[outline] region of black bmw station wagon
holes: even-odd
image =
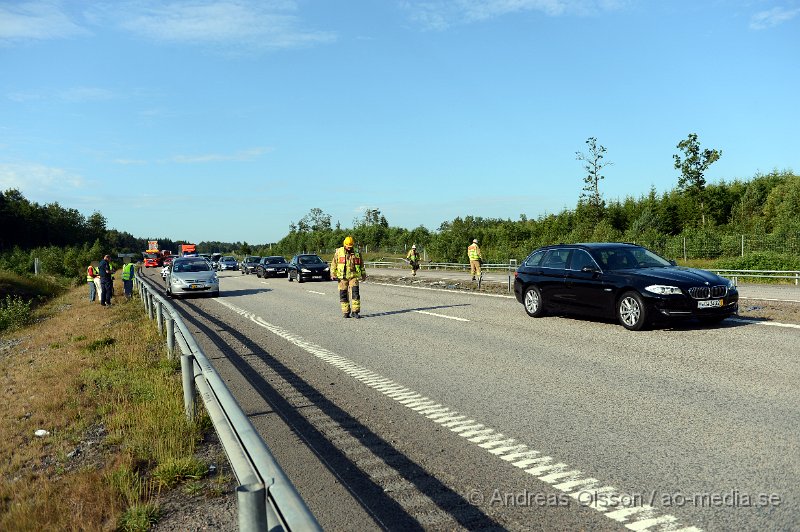
[[[584,243],[552,245],[540,248],[531,253],[515,272],[515,296],[531,317],[539,317],[549,311],[590,315],[618,319],[621,325],[630,330],[641,330],[652,322],[695,317],[705,323],[717,323],[738,312],[738,292],[733,282],[705,270],[682,267],[641,246],[627,243]]]

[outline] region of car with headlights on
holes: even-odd
[[[286,276],[289,265],[286,261],[285,257],[281,256],[267,256],[261,258],[255,269],[255,272],[258,278],[279,277]]]
[[[237,270],[239,266],[237,260],[232,256],[222,256],[217,262],[216,268],[218,271]]]
[[[616,319],[627,330],[640,330],[654,323],[681,319],[694,318],[705,324],[717,323],[738,312],[738,291],[733,282],[709,271],[679,266],[644,247],[628,243],[585,243],[546,246],[533,251],[515,271],[514,294],[530,317],[539,317],[549,313],[577,314]]]
[[[321,280],[326,281],[330,280],[330,270],[329,265],[316,254],[300,254],[294,256],[289,263],[287,270],[287,278],[290,283],[295,279],[300,283],[309,280]]]
[[[219,280],[209,261],[201,257],[182,257],[174,260],[165,278],[167,296],[174,297],[195,294],[205,294],[214,297],[219,296]]]

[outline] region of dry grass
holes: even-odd
[[[190,458],[208,422],[190,423],[184,417],[179,364],[167,361],[164,344],[153,322],[146,319],[140,301],[117,298],[110,309],[88,301],[87,290],[82,287],[64,293],[36,311],[34,325],[0,336],[0,399],[5,408],[0,423],[0,530],[146,530],[159,511],[151,501],[162,487],[178,482],[163,471],[194,478],[203,467],[174,467]],[[45,438],[33,435],[39,428],[50,432]]]

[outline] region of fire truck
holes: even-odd
[[[181,256],[197,256],[196,245],[194,244],[182,244],[181,247]]]
[[[158,241],[148,241],[148,248],[143,254],[143,260],[145,268],[156,267],[160,267],[163,263],[163,257],[161,252],[158,247]]]

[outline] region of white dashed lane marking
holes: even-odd
[[[368,386],[412,410],[434,423],[449,429],[469,442],[560,491],[567,494],[583,506],[593,509],[632,530],[699,532],[699,527],[681,525],[677,518],[647,504],[620,508],[607,502],[624,500],[624,492],[576,469],[523,443],[425,396],[327,349],[306,340],[247,311],[220,299],[213,299],[222,305]]]
[[[453,320],[465,322],[469,322],[470,320],[468,319],[450,316],[435,313],[424,311],[419,310],[415,310],[414,312],[427,315],[433,316],[450,319]]]
[[[320,295],[327,295],[324,293],[311,290],[307,290],[307,292]]]

